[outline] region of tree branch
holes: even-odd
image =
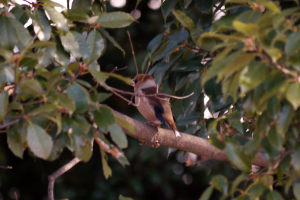
[[[58,170],[52,174],[48,176],[49,183],[48,186],[48,200],[54,200],[54,183],[57,178],[70,169],[77,164],[80,160],[80,159],[76,157],[73,159]]]
[[[210,144],[208,140],[192,135],[184,133],[180,133],[182,137],[178,138],[175,137],[174,133],[170,130],[159,128],[157,129],[144,123],[131,118],[116,111],[112,110],[115,115],[129,122],[133,126],[135,130],[135,134],[133,134],[123,127],[123,129],[126,134],[137,139],[151,144],[155,144],[156,138],[161,146],[170,147],[189,152],[193,153],[199,156],[203,156],[208,159],[215,160],[224,161],[228,162],[229,161],[227,156],[225,150],[221,150],[216,148]],[[263,157],[261,153],[257,153],[255,158],[252,163],[252,164],[263,167],[267,167],[268,163]],[[160,136],[156,137],[155,136],[157,132]]]

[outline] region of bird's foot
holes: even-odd
[[[157,132],[152,139],[152,147],[154,148],[158,148],[160,145],[158,138],[159,140],[159,133]]]
[[[149,121],[147,121],[146,124],[154,127],[159,127],[161,125],[153,123]]]

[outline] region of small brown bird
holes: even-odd
[[[169,101],[164,95],[159,95],[155,96],[152,94],[160,93],[156,84],[152,76],[144,74],[140,74],[134,77],[132,85],[134,86],[134,92],[136,93],[135,100],[136,105],[137,103],[137,108],[142,115],[148,120],[156,124],[164,124],[168,127],[174,132],[176,137],[181,137],[180,133],[179,133],[175,124],[173,115]]]

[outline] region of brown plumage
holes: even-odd
[[[137,108],[142,115],[148,120],[156,124],[164,124],[170,128],[174,132],[176,137],[182,137],[178,131],[174,121],[173,115],[169,101],[166,97],[162,95],[154,96],[146,96],[153,94],[160,93],[156,84],[152,76],[147,75],[143,74],[138,74],[133,80],[133,84],[135,93],[140,96],[135,96],[135,103],[138,105]]]

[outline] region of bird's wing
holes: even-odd
[[[157,98],[154,96],[149,96],[147,97],[148,99],[149,105],[153,107],[154,109],[156,118],[162,123],[168,126],[165,120],[162,115],[165,111],[161,103],[161,100]],[[148,95],[157,93],[157,88],[155,87],[151,87],[147,88],[141,89],[143,93],[143,94]],[[161,95],[157,96],[160,98],[165,98],[165,96]]]

